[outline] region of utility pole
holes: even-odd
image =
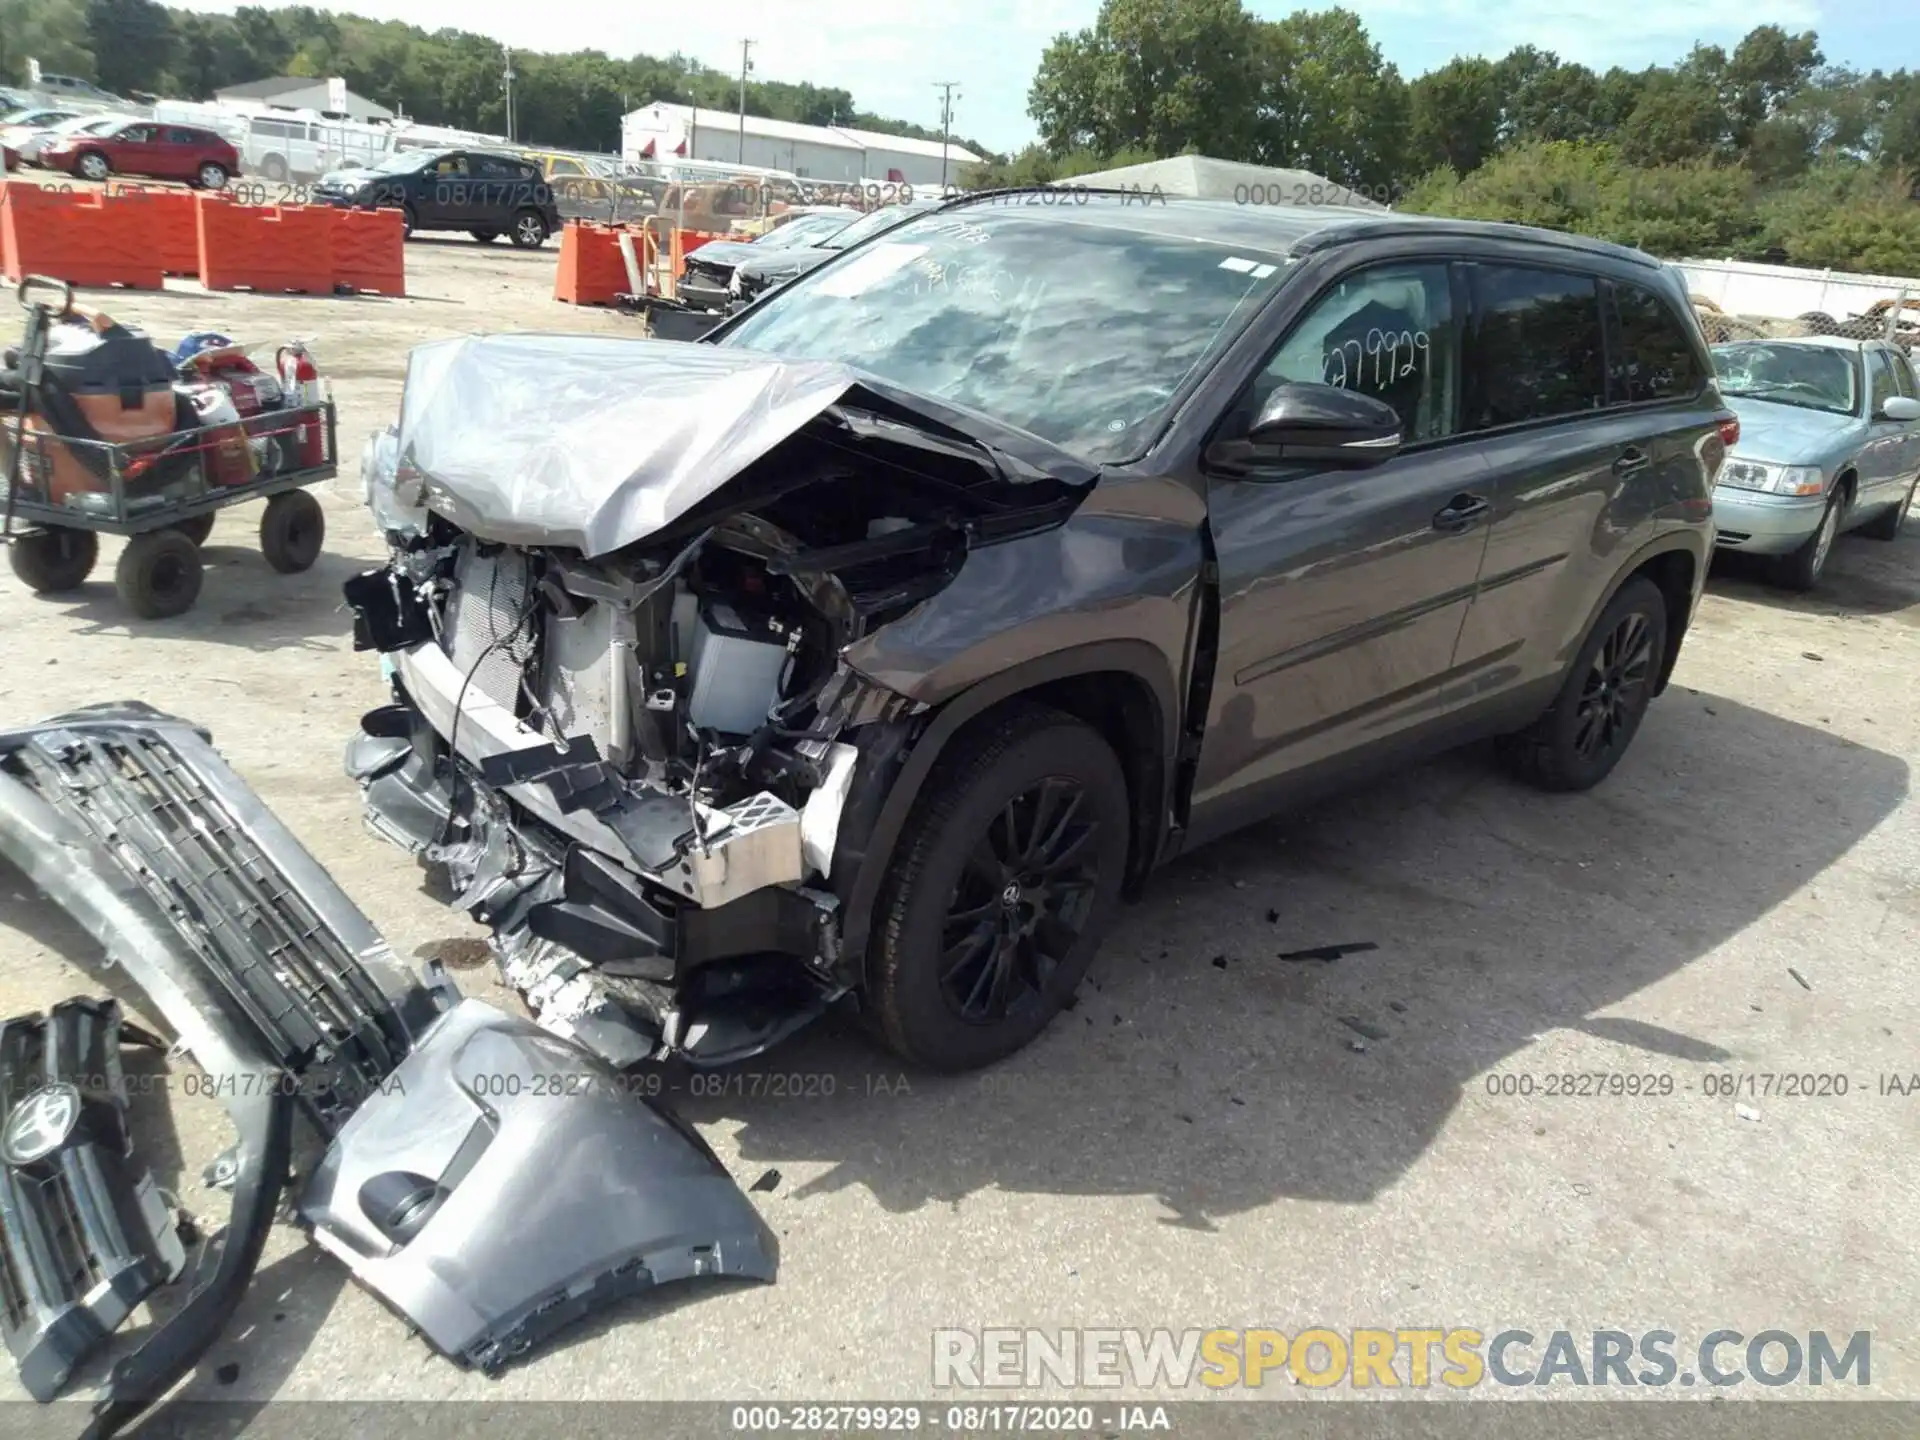
[[[936,82],[934,88],[943,90],[942,113],[942,156],[941,187],[943,194],[947,184],[949,135],[952,118],[952,105],[954,94],[959,82]]]
[[[503,54],[505,62],[503,81],[506,99],[506,138],[511,142],[514,138],[515,122],[513,92],[513,83],[516,77],[512,66],[510,50],[503,47]]]
[[[742,61],[739,103],[739,145],[738,162],[744,164],[744,151],[747,78],[752,68],[750,57],[750,51],[754,42],[749,39],[742,39]]]

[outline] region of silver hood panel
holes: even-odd
[[[682,515],[841,398],[860,379],[852,368],[836,362],[789,360],[740,349],[670,341],[575,335],[512,334],[461,338],[419,345],[410,354],[398,433],[398,480],[403,493],[420,493],[429,507],[480,538],[514,544],[568,546],[597,557],[644,539]]]

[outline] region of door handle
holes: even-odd
[[[1432,522],[1435,529],[1448,532],[1456,532],[1466,530],[1489,514],[1491,509],[1489,502],[1483,497],[1466,493],[1454,495],[1447,505],[1435,514]]]
[[[1611,469],[1614,474],[1622,477],[1637,473],[1649,467],[1652,462],[1650,456],[1636,447],[1630,447],[1619,455],[1612,464]]]

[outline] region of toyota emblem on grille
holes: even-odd
[[[81,1094],[72,1084],[60,1082],[37,1089],[12,1111],[0,1133],[0,1159],[13,1166],[24,1166],[42,1159],[62,1147],[75,1129],[81,1110]]]

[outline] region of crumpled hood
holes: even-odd
[[[410,355],[398,429],[397,469],[402,490],[417,480],[427,506],[484,540],[574,547],[590,558],[630,545],[668,524],[841,398],[860,378],[839,362],[784,359],[760,353],[687,342],[574,335],[511,334],[460,338],[420,345]]]
[[[710,241],[687,253],[686,262],[723,270],[731,268],[772,250],[777,252],[780,247],[769,247],[765,251],[752,242],[732,241]]]
[[[1802,407],[1744,397],[1725,397],[1740,421],[1741,435],[1732,452],[1740,458],[1799,465],[1830,463],[1858,437],[1863,438],[1863,423],[1853,417]]]

